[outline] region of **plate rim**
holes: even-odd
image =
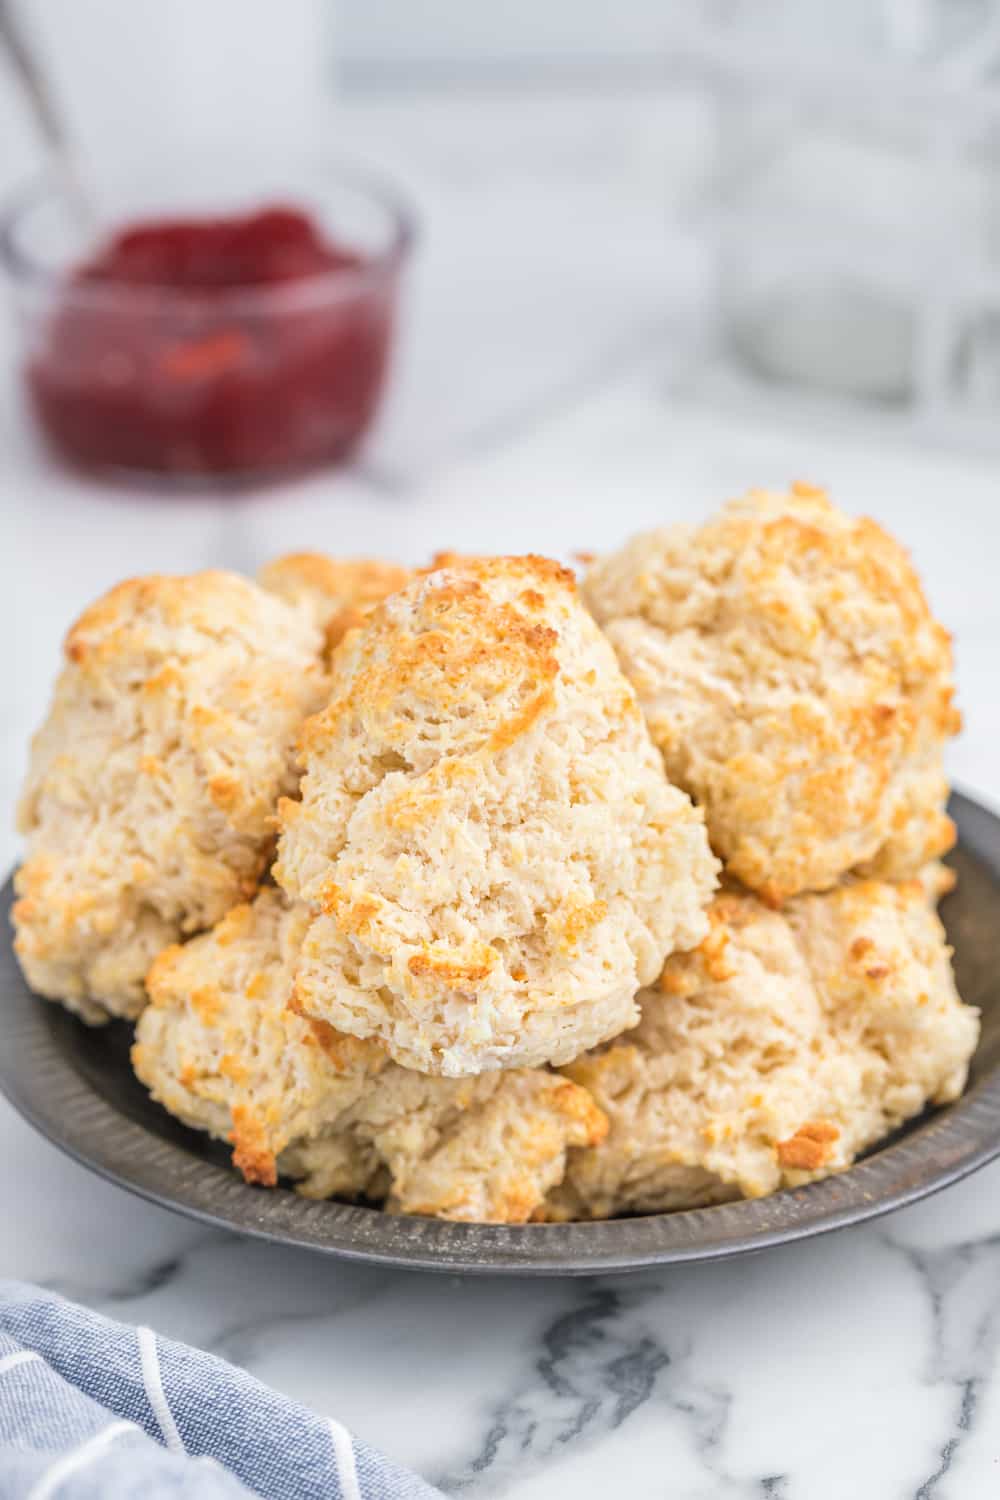
[[[0,1054],[0,1090],[18,1114],[52,1144],[88,1170],[154,1204],[214,1228],[381,1267],[479,1275],[596,1275],[718,1260],[793,1243],[868,1221],[942,1191],[1000,1156],[1000,1063],[955,1102],[933,1113],[844,1172],[800,1188],[709,1207],[593,1222],[515,1225],[488,1225],[389,1215],[377,1208],[303,1198],[286,1189],[268,1190],[245,1185],[230,1168],[195,1155],[126,1115],[90,1085],[56,1044],[45,1006],[24,983],[9,938],[0,951],[0,1014],[5,1032]],[[959,846],[985,864],[1000,892],[1000,817],[966,793],[953,792],[949,808],[959,827]],[[0,909],[7,915],[13,900],[12,877],[0,892]]]

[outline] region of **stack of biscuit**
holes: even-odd
[[[675,526],[636,539],[577,580],[547,558],[442,556],[427,570],[298,554],[268,565],[256,584],[225,573],[135,580],[111,591],[72,627],[50,717],[36,738],[21,814],[28,852],[18,876],[16,948],[31,986],[89,1020],[136,1019],[133,1066],[156,1100],[187,1125],[227,1141],[247,1181],[382,1204],[391,1212],[508,1223],[678,1209],[764,1193],[837,1171],[916,1112],[959,1095],[978,1036],[978,1014],[959,1000],[936,904],[950,877],[938,860],[953,841],[941,752],[956,727],[948,636],[932,617],[904,551],[872,522],[846,518],[817,489],[797,484],[786,496],[754,491],[700,528]]]

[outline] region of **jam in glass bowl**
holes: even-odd
[[[54,178],[39,179],[15,198],[0,225],[0,254],[13,292],[27,394],[42,434],[61,459],[88,471],[186,479],[253,480],[343,460],[353,453],[374,417],[384,382],[393,332],[400,275],[412,240],[411,219],[389,191],[342,169],[329,169],[298,183],[286,173],[253,190],[227,174],[226,189],[157,186],[103,195],[95,223]]]

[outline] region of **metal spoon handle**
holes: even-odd
[[[94,212],[91,197],[80,178],[63,116],[56,103],[49,78],[17,14],[15,0],[0,0],[0,47],[9,59],[14,74],[20,83],[40,136],[46,145],[78,213],[87,220],[94,221]]]
[[[65,155],[68,146],[67,137],[62,118],[54,102],[47,78],[27,37],[11,0],[0,0],[0,39],[33,113],[39,132],[54,153]]]

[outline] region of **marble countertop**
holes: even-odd
[[[125,573],[222,565],[251,569],[276,551],[304,546],[417,560],[438,546],[569,552],[613,544],[638,527],[703,511],[746,486],[805,477],[828,483],[846,508],[874,513],[911,545],[938,611],[956,634],[966,730],[950,761],[956,781],[1000,805],[998,646],[1000,639],[1000,470],[995,462],[900,446],[871,428],[816,430],[667,399],[684,327],[678,306],[697,294],[703,269],[691,244],[663,233],[668,120],[659,99],[415,98],[344,106],[340,123],[351,145],[408,180],[428,225],[390,412],[359,467],[244,499],[109,492],[55,473],[33,446],[10,378],[0,400],[0,615],[8,658],[0,704],[0,852],[9,865],[18,851],[8,828],[29,732],[43,713],[62,631],[83,602]],[[42,1281],[105,1311],[202,1344],[342,1422],[452,1493],[534,1500],[621,1493],[631,1500],[979,1500],[1000,1488],[1000,1166],[880,1223],[734,1263],[590,1280],[477,1280],[369,1270],[211,1233],[107,1186],[59,1155],[0,1103],[0,1273]]]

